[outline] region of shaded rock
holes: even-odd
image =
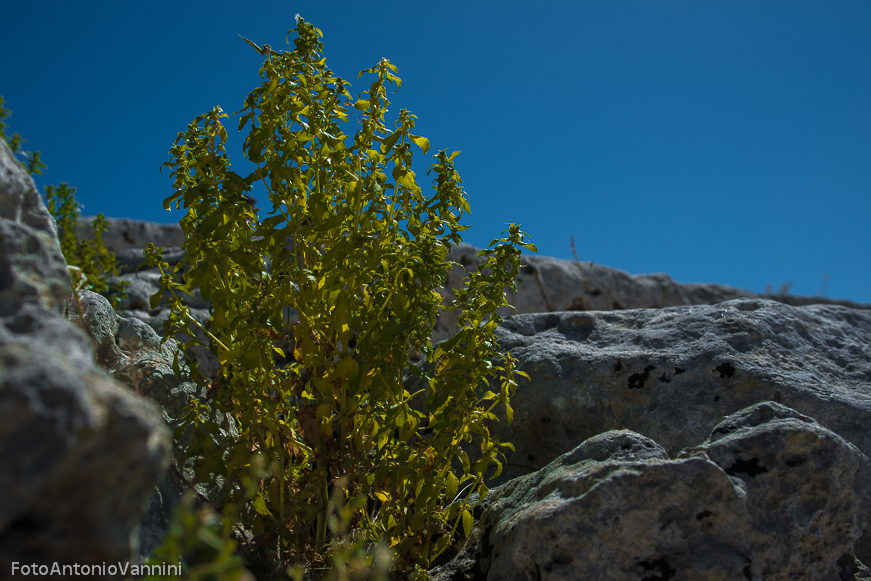
[[[136,249],[140,251],[152,242],[157,246],[181,246],[184,242],[184,233],[178,223],[172,224],[161,224],[144,220],[133,220],[129,218],[105,218],[110,226],[100,235],[106,250],[116,254],[125,250]],[[80,216],[76,229],[76,238],[80,240],[96,240],[96,235],[91,222],[97,216]]]
[[[163,410],[163,418],[173,432],[182,424],[182,410],[195,398],[206,401],[207,388],[188,380],[178,378],[173,371],[173,360],[179,348],[177,342],[169,338],[161,346],[161,337],[148,325],[139,319],[119,316],[103,296],[84,290],[81,295],[83,318],[78,315],[76,304],[71,301],[69,308],[71,320],[82,323],[95,342],[96,363],[134,391],[157,402]],[[162,540],[168,528],[173,511],[185,490],[193,485],[196,491],[215,506],[222,505],[226,491],[220,476],[209,482],[201,482],[195,475],[194,468],[198,457],[186,455],[186,449],[196,435],[192,426],[188,426],[176,442],[173,467],[158,484],[138,532],[141,556],[148,555]],[[227,442],[239,437],[232,419],[216,410],[209,416],[222,428],[216,436],[216,445],[227,448]],[[183,353],[178,353],[180,369],[183,374],[188,372]]]
[[[493,485],[541,468],[590,437],[614,429],[630,429],[653,439],[672,454],[708,435],[720,418],[762,401],[775,400],[809,416],[870,454],[871,444],[866,431],[871,419],[871,312],[830,305],[818,305],[796,308],[769,300],[739,299],[712,306],[694,306],[603,312],[522,314],[509,318],[495,331],[500,348],[518,360],[517,369],[530,375],[531,380],[520,377],[512,403],[515,412],[513,425],[507,426],[502,405],[495,408],[501,422],[487,423],[492,435],[515,444],[516,453],[506,452],[509,464]],[[481,455],[470,446],[470,459]]]
[[[663,579],[701,581],[719,579],[812,580],[854,579],[868,571],[852,556],[851,548],[864,526],[861,505],[868,492],[869,460],[856,447],[804,416],[773,402],[765,402],[724,420],[705,443],[673,460],[653,440],[627,430],[607,432],[591,438],[537,472],[491,490],[475,510],[479,520],[452,560],[429,571],[434,581],[554,579],[644,580]]]
[[[4,564],[0,578],[12,574],[8,564],[14,561],[41,564],[92,564],[130,560],[132,534],[155,484],[170,459],[170,438],[156,405],[130,392],[94,365],[90,343],[84,332],[63,319],[64,308],[71,291],[66,265],[59,246],[55,224],[39,196],[35,185],[5,143],[0,139],[0,559]]]

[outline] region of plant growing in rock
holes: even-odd
[[[442,302],[438,291],[453,263],[445,259],[450,241],[461,242],[459,219],[469,208],[454,161],[458,153],[438,152],[426,175],[433,174],[433,194],[425,196],[412,169],[412,144],[427,152],[429,140],[412,133],[416,117],[403,108],[392,129],[386,128],[387,84],[402,85],[395,66],[385,59],[359,74],[375,75],[368,89],[352,100],[348,83],[326,68],[320,30],[298,18],[293,52],[279,52],[243,39],[266,58],[260,72],[264,84],[247,96],[238,130],[253,122],[243,150],[258,169],[244,179],[230,170],[220,106],[195,119],[171,150],[175,192],[163,204],[187,209],[180,223],[185,235],[185,262],[171,269],[152,244],[145,252],[150,265],[161,267],[163,289],[151,298],[154,307],[165,289],[171,292],[165,339],[183,333],[193,337],[184,347],[201,344],[193,331],[199,326],[179,297],[197,288],[212,305],[206,332],[223,369],[210,385],[208,399],[235,420],[240,438],[228,449],[219,449],[211,435],[218,427],[204,417],[205,401],[194,401],[187,409],[186,421],[201,428],[187,453],[202,456],[197,477],[235,482],[256,453],[264,455],[270,474],[263,479],[241,523],[277,562],[345,565],[342,547],[354,551],[384,539],[395,556],[393,571],[411,572],[412,579],[425,579],[427,565],[450,545],[461,521],[467,535],[474,522],[467,499],[475,492],[487,495],[482,475],[494,461],[501,472],[499,446],[513,447],[490,436],[483,420],[496,418],[492,408],[502,402],[511,421],[510,395],[516,388],[514,359],[497,351],[492,333],[501,320],[495,310],[506,304],[504,288],[514,286],[522,247],[535,251],[517,225],[509,224],[508,237],[496,240],[478,255],[488,257],[450,306],[461,309],[459,333],[434,348],[429,337]],[[273,209],[262,222],[243,197],[257,180],[265,184]],[[414,395],[402,388],[406,367],[427,385]],[[460,443],[480,439],[482,458],[472,466]],[[358,111],[359,128],[351,140],[341,130],[352,108]],[[329,498],[336,497],[347,527],[331,526]],[[408,364],[408,355],[417,349],[425,353],[431,372]],[[230,493],[230,503],[246,503],[238,488]],[[288,308],[298,311],[299,324],[288,324]],[[459,478],[450,468],[456,456],[463,467]],[[196,380],[206,383],[194,361],[189,362]],[[174,274],[189,267],[181,283]],[[365,565],[372,566],[374,555],[365,554]],[[486,389],[496,379],[498,394]]]
[[[77,240],[75,231],[81,211],[82,205],[76,202],[74,195],[76,188],[70,188],[66,182],[62,182],[55,193],[54,186],[46,186],[46,205],[57,223],[60,245],[76,289],[84,288],[105,296],[115,308],[127,294],[128,281],[109,282],[109,277],[118,275],[116,258],[105,247],[101,237],[110,224],[100,212],[91,223],[95,233],[95,240]],[[41,175],[46,165],[39,160],[40,152],[32,153],[24,152],[27,164],[22,163],[27,173]],[[0,95],[0,137],[6,140],[4,130],[6,125],[1,121],[12,112],[3,107],[3,99]],[[20,142],[26,141],[16,133],[6,142],[14,153],[18,153]]]

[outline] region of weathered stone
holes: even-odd
[[[11,561],[33,564],[92,564],[130,560],[131,534],[161,473],[167,468],[171,440],[156,405],[130,392],[94,365],[88,337],[62,317],[71,289],[54,222],[37,193],[36,186],[5,143],[0,139],[0,560],[4,565],[1,576],[9,575]]]
[[[105,218],[110,225],[100,236],[103,244],[109,252],[116,253],[126,250],[136,249],[140,251],[152,242],[157,246],[181,246],[184,242],[184,233],[179,224],[161,224],[144,220],[133,220],[129,218]],[[96,235],[91,222],[97,216],[80,216],[76,228],[76,239],[81,240],[96,240]]]
[[[585,440],[612,429],[629,429],[657,441],[671,456],[709,433],[720,418],[766,400],[775,400],[809,416],[869,454],[871,447],[866,431],[871,413],[871,312],[830,305],[791,307],[779,302],[755,299],[739,299],[712,306],[695,306],[604,312],[572,312],[517,315],[505,321],[495,332],[500,347],[518,360],[517,370],[527,372],[532,380],[518,377],[519,386],[511,401],[515,421],[509,426],[501,405],[495,409],[499,422],[486,422],[491,436],[514,444],[516,452],[504,449],[507,463],[500,477],[486,480],[490,487],[536,471]],[[856,555],[865,563],[871,558],[871,535],[865,534],[855,546]],[[473,463],[480,457],[480,448],[474,443],[462,445]],[[413,377],[406,375],[406,388],[413,392],[419,389]]]
[[[510,464],[494,484],[539,469],[591,436],[614,429],[630,429],[655,440],[671,454],[706,436],[720,418],[762,401],[775,400],[812,417],[859,447],[866,454],[871,453],[871,442],[866,435],[871,412],[871,312],[821,304],[797,308],[769,300],[739,299],[712,306],[695,306],[603,312],[567,312],[517,315],[507,320],[496,330],[498,345],[518,360],[517,369],[530,375],[531,380],[520,377],[512,405],[515,411],[513,425],[507,426],[502,406],[497,407],[500,422],[490,424],[490,434],[515,444],[516,453],[507,452]]]
[[[752,486],[738,482],[740,474],[722,478],[727,460],[712,461],[702,457],[667,459],[709,435],[719,419],[770,399],[781,402],[809,418],[790,411],[768,417],[756,407],[753,426],[784,420],[814,425],[810,417],[868,455],[869,384],[871,380],[871,313],[868,306],[816,297],[771,296],[775,301],[724,285],[678,284],[665,275],[632,275],[600,265],[523,255],[517,294],[507,292],[507,301],[519,308],[499,310],[507,320],[496,330],[499,346],[519,360],[518,369],[531,375],[531,381],[518,377],[519,388],[512,400],[516,418],[511,426],[505,424],[504,410],[496,409],[501,421],[488,423],[491,435],[516,445],[500,478],[487,480],[489,486],[515,487],[515,482],[545,473],[550,463],[580,445],[603,446],[600,435],[615,430],[632,430],[630,450],[640,441],[659,443],[636,449],[636,467],[616,470],[626,488],[593,470],[587,474],[590,490],[610,490],[616,499],[633,500],[632,484],[643,480],[677,503],[692,491],[685,482],[694,478],[735,513],[714,523],[719,535],[757,527],[734,552],[733,545],[716,546],[724,579],[745,579],[746,562],[737,557],[746,548],[759,556],[749,570],[757,578],[769,578],[758,571],[788,572],[807,563],[790,561],[773,546],[823,555],[819,564],[808,567],[805,579],[834,574],[841,580],[866,578],[867,571],[860,561],[871,558],[871,538],[865,534],[855,545],[856,560],[849,548],[867,522],[868,494],[841,482],[823,511],[844,513],[843,528],[826,521],[806,521],[825,537],[813,547],[786,525],[771,533],[760,513],[777,521],[774,496],[751,506],[737,493]],[[543,562],[536,555],[571,541],[572,534],[557,535],[554,542],[535,541],[534,526],[528,525],[523,536],[500,541],[473,558],[468,551],[454,562],[470,565],[454,567],[447,579],[481,579],[480,568],[493,560],[492,550],[515,543],[519,556],[521,539],[530,548],[510,575],[497,568],[490,578],[508,579],[516,573],[537,579]],[[476,248],[463,244],[453,247],[448,259],[457,262],[442,293],[446,307],[465,275],[483,262]],[[797,505],[811,505],[819,479],[799,489],[801,466],[794,471],[768,470],[779,475],[776,486],[766,473],[757,477],[769,487],[792,486]],[[800,424],[767,431],[753,450],[768,450],[763,456],[782,467],[784,458],[796,450],[776,443],[784,431],[804,433]],[[167,309],[148,310],[146,290],[122,315],[134,315],[161,333]],[[671,569],[690,571],[685,578],[711,578],[707,561],[676,558],[665,561]],[[442,312],[433,334],[434,343],[456,332],[455,315]],[[221,368],[204,347],[197,357],[210,378]],[[647,578],[669,578],[656,557],[648,562]],[[552,551],[549,576],[557,578],[563,556]],[[463,446],[473,462],[481,455],[477,441]],[[827,445],[820,454],[843,459],[839,445]],[[850,493],[859,498],[856,521],[848,526],[851,515]],[[208,319],[208,309],[198,308],[191,312],[204,325]],[[544,507],[535,519],[563,517]],[[849,460],[835,471],[848,481]],[[521,512],[523,500],[502,501]],[[738,519],[740,505],[750,512],[744,522]],[[701,527],[685,513],[684,525]],[[411,391],[417,387],[406,375],[406,387]],[[169,244],[168,240],[148,240],[160,246]],[[719,438],[710,437],[714,455]],[[140,254],[131,249],[131,266]],[[156,271],[142,270],[149,281]],[[812,304],[797,309],[788,304]]]
[[[70,319],[76,322],[82,321],[95,343],[96,362],[118,380],[134,391],[159,403],[166,423],[173,432],[182,424],[182,410],[195,398],[206,401],[206,389],[192,381],[178,378],[173,371],[173,360],[178,349],[177,341],[169,339],[161,346],[161,338],[149,325],[133,317],[120,317],[105,298],[95,293],[83,290],[80,300],[84,317],[79,317],[76,304],[71,300],[69,307]],[[172,511],[189,485],[194,485],[195,490],[214,505],[222,504],[225,492],[224,485],[219,476],[214,482],[200,482],[193,470],[198,457],[189,457],[185,451],[195,436],[192,426],[188,426],[176,442],[173,467],[160,482],[139,531],[141,555],[147,555],[166,532]],[[238,437],[233,419],[216,410],[211,412],[211,418],[222,428],[216,437],[219,447]],[[183,374],[188,372],[183,353],[179,353],[179,367]]]
[[[496,312],[504,318],[515,314],[572,311],[601,311],[693,305],[713,304],[738,298],[765,298],[796,306],[814,304],[837,304],[865,310],[871,306],[821,297],[805,297],[782,294],[760,294],[720,284],[677,283],[665,274],[631,275],[621,270],[588,262],[572,261],[524,253],[521,257],[521,269],[515,280],[518,292],[506,291],[507,302],[516,308],[503,307]],[[144,261],[141,250],[151,241],[158,247],[167,246],[164,257],[171,265],[183,260],[183,236],[179,226],[124,219],[110,219],[111,225],[104,237],[107,247],[118,253],[122,274],[134,272]],[[453,290],[463,288],[466,276],[485,262],[486,258],[476,256],[481,250],[467,243],[453,244],[447,258],[457,264],[448,272],[445,287],[438,289],[447,310],[454,297]],[[433,329],[433,343],[443,340],[456,333],[458,311],[440,311]],[[134,303],[120,305],[119,310],[135,309],[145,311],[151,310],[142,306],[144,294],[139,292]],[[78,228],[83,232],[90,228],[84,217]],[[415,354],[411,359],[417,363],[422,358]],[[156,269],[151,269],[152,276],[158,276]],[[199,308],[208,308],[192,301]]]
[[[867,496],[871,463],[857,448],[809,418],[776,403],[765,402],[725,419],[705,443],[673,460],[653,440],[627,430],[610,431],[588,439],[541,470],[491,490],[475,511],[478,520],[471,535],[460,544],[458,554],[450,561],[430,571],[433,581],[597,579],[604,581],[758,579],[769,581],[855,579],[868,573],[850,552],[864,525],[862,504]]]

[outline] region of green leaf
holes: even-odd
[[[425,523],[425,514],[423,510],[416,510],[411,520],[410,524],[410,528],[412,532],[416,532],[420,531],[423,527]]]
[[[430,143],[427,138],[411,134],[408,134],[411,141],[421,148],[422,152],[425,154],[429,151]]]
[[[348,293],[343,291],[339,293],[335,306],[332,313],[332,327],[340,334],[345,334],[350,330],[351,316],[350,300]]]
[[[262,495],[258,493],[252,501],[253,506],[256,512],[261,515],[266,516],[272,516],[272,514],[267,508],[265,499]]]
[[[479,495],[478,504],[483,501],[488,496],[489,490],[487,486],[482,481],[479,485],[478,490]]]
[[[312,383],[313,383],[318,392],[327,397],[332,398],[333,394],[332,389],[328,381],[321,377],[316,377],[312,379]]]
[[[403,130],[401,128],[396,130],[393,134],[382,140],[380,149],[382,154],[386,154],[392,149],[396,142],[402,134]]]
[[[345,357],[340,361],[331,375],[331,379],[342,378],[350,382],[355,379],[359,371],[359,365],[355,358],[349,355]]]
[[[459,329],[456,334],[448,339],[441,342],[436,348],[433,359],[437,360],[448,352],[452,351],[457,344],[468,335],[469,330],[468,327],[464,327]]]
[[[471,537],[472,530],[474,526],[474,519],[472,515],[468,510],[464,510],[462,517],[464,531],[467,538]]]
[[[260,47],[252,41],[240,35],[239,36],[244,40],[251,46],[260,53],[264,52],[262,51],[261,47]]]
[[[407,417],[404,405],[399,405],[401,406],[397,409],[396,416],[394,422],[395,426],[400,428],[407,422]]]
[[[420,189],[415,180],[415,172],[397,167],[393,171],[393,176],[399,184],[413,191],[419,191]]]
[[[448,471],[446,479],[446,497],[451,503],[456,496],[459,484],[459,481],[454,474],[450,471]]]

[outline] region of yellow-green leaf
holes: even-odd
[[[257,44],[250,40],[240,35],[239,35],[242,39],[246,41],[247,43],[258,51],[258,53],[262,53],[262,49]]]
[[[464,531],[467,538],[471,536],[471,534],[474,524],[474,519],[472,515],[468,510],[464,510],[462,518]]]
[[[459,484],[459,481],[452,471],[448,471],[445,484],[446,488],[446,496],[449,502],[452,502],[456,496]]]
[[[382,140],[380,151],[384,154],[388,153],[392,149],[396,142],[402,134],[402,128],[396,130],[393,134]]]
[[[355,379],[359,371],[359,365],[355,358],[349,355],[341,360],[336,367],[332,375],[332,379],[341,378],[351,381]]]
[[[482,482],[481,481],[478,488],[479,498],[478,503],[482,502],[486,497],[488,495],[489,491],[488,487]]]
[[[326,396],[331,397],[333,396],[332,389],[328,381],[320,377],[312,378],[312,382],[317,390],[317,391]]]
[[[412,532],[416,532],[422,529],[425,523],[425,513],[421,510],[417,510],[412,518],[410,523],[410,527]]]
[[[266,516],[272,516],[271,513],[266,506],[265,498],[261,494],[257,494],[253,500],[253,504],[254,508],[258,514]]]
[[[424,154],[428,152],[430,145],[429,141],[427,138],[420,136],[409,134],[411,141],[421,148],[421,149]]]
[[[350,319],[351,321],[349,293],[345,291],[340,291],[337,296],[335,306],[332,313],[332,323],[335,330],[339,333],[347,333],[350,327]]]

